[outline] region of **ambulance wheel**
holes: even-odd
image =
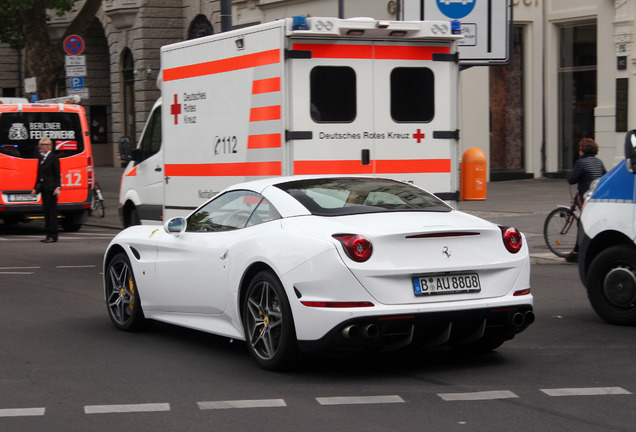
[[[141,221],[136,208],[132,208],[129,214],[128,222],[129,222],[127,226],[141,225]]]
[[[599,254],[592,262],[589,269],[586,284],[590,303],[599,316],[611,324],[636,326],[636,249],[625,245],[619,245],[607,249]]]

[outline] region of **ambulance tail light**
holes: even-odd
[[[87,164],[87,178],[88,188],[92,190],[94,183],[93,164],[92,157],[88,157]]]

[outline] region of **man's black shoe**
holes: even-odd
[[[41,240],[41,242],[46,243],[50,243],[57,242],[57,239],[49,238],[45,238],[47,239]]]
[[[574,263],[578,262],[578,253],[577,253],[572,252],[567,255],[566,254],[565,260],[568,262]]]

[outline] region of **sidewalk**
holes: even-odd
[[[566,205],[570,204],[570,188],[564,179],[547,179],[520,180],[493,182],[487,184],[487,199],[482,201],[464,201],[459,203],[459,209],[495,223],[515,227],[525,234],[529,246],[533,264],[549,263],[554,264],[568,264],[561,258],[557,257],[549,251],[543,240],[543,223],[548,213],[559,204]],[[122,229],[118,213],[118,199],[120,179],[124,169],[115,167],[95,167],[96,178],[100,185],[105,198],[106,213],[105,218],[89,217],[88,225],[110,228],[118,230]]]

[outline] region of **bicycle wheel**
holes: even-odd
[[[103,200],[96,200],[94,212],[98,217],[103,218],[105,217],[105,209]]]
[[[557,208],[550,212],[545,221],[544,226],[544,239],[549,249],[556,255],[560,257],[564,257],[574,250],[577,242],[579,220],[577,215],[567,208]]]
[[[103,195],[100,187],[98,183],[96,183],[94,190],[94,197],[96,201],[95,206],[95,210],[97,214],[102,219],[105,215],[105,209]]]
[[[90,206],[88,210],[89,215],[91,215],[95,212],[97,205],[98,200],[95,193],[94,189],[90,189],[92,190],[89,190],[90,198]]]

